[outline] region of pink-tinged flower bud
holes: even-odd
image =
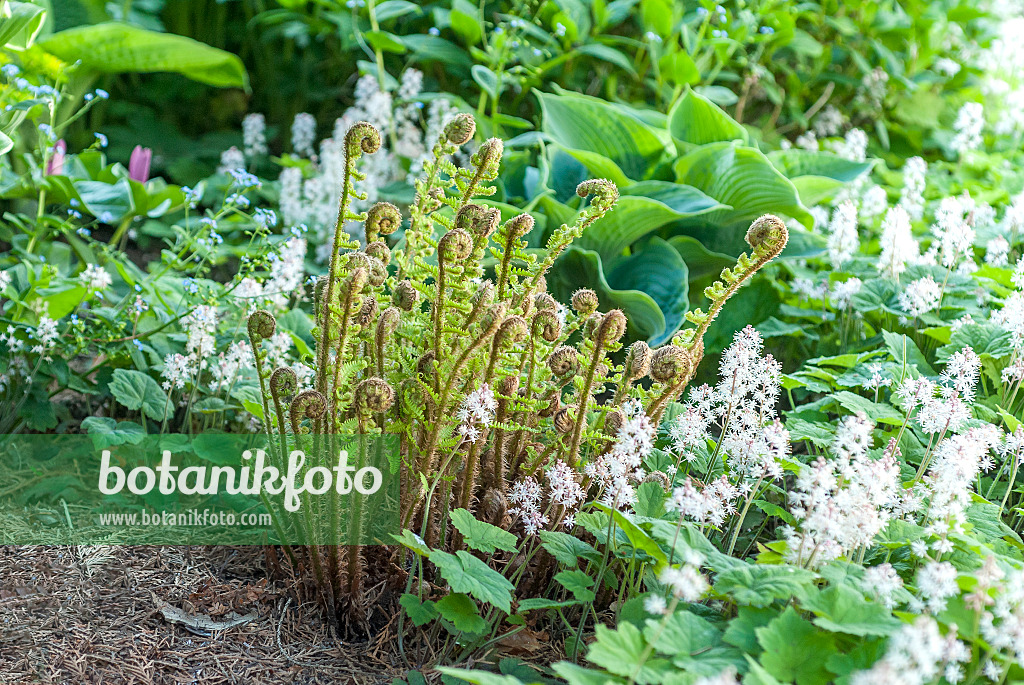
[[[62,138],[54,144],[51,154],[46,163],[45,168],[45,175],[62,175],[67,147],[66,143]]]
[[[152,152],[151,148],[146,148],[137,145],[132,151],[129,162],[129,178],[140,183],[144,183],[149,180]]]

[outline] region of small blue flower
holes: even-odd
[[[440,31],[441,30],[436,27],[430,27],[428,31],[429,34],[433,36],[438,36],[440,35]]]
[[[16,65],[12,64],[7,64],[0,68],[0,73],[1,73],[8,78],[13,78],[20,73],[20,69]]]
[[[758,32],[764,35],[769,35],[774,34],[774,28],[767,26],[761,26]]]
[[[142,289],[141,285],[136,283],[134,286],[134,290],[137,292],[141,292],[143,290]]]
[[[140,340],[136,339],[132,341],[136,348],[140,351],[144,348]]]
[[[95,95],[101,99],[105,100],[109,98],[109,93],[102,89],[95,89]]]
[[[703,17],[707,16],[709,13],[707,9],[703,7],[698,7],[696,11],[698,16]]]
[[[91,231],[84,227],[79,227],[76,231],[77,234],[82,237],[87,238],[91,236]]]
[[[107,224],[112,224],[115,219],[114,215],[109,211],[103,211],[98,218],[100,222]]]
[[[80,204],[79,200],[76,198],[72,198],[69,200],[69,204],[71,207],[75,207],[77,208]]]
[[[95,132],[94,135],[99,144],[100,148],[106,148],[108,145],[108,139],[103,133]]]

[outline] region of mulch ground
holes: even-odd
[[[292,583],[267,580],[260,548],[108,547],[34,547],[0,546],[0,683],[156,683],[165,684],[388,683],[406,673],[388,645],[373,642],[347,643],[333,638],[318,608],[312,604],[298,605]],[[223,631],[208,628],[238,622]]]

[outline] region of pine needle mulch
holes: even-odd
[[[267,580],[260,548],[119,546],[99,547],[39,546],[0,546],[0,683],[108,684],[131,683],[218,685],[225,684],[329,683],[384,684],[405,674],[391,650],[382,647],[382,642],[344,643],[334,639],[315,604],[297,605],[294,582]]]

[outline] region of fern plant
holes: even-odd
[[[535,225],[529,213],[501,220],[500,211],[476,200],[494,193],[504,145],[495,137],[481,144],[466,167],[455,166],[450,157],[475,134],[474,118],[463,113],[448,123],[423,170],[403,238],[390,246],[388,238],[404,221],[398,208],[385,202],[375,204],[364,214],[355,214],[359,158],[379,149],[380,135],[369,123],[357,123],[347,133],[345,175],[329,270],[315,285],[315,386],[300,391],[289,369],[265,369],[259,343],[274,331],[274,317],[260,310],[250,317],[249,333],[259,366],[268,436],[280,442],[330,452],[334,435],[387,433],[399,436],[401,459],[401,522],[408,547],[447,554],[419,564],[398,548],[311,544],[286,550],[289,561],[310,574],[331,617],[347,625],[369,625],[376,611],[387,614],[396,599],[369,588],[402,586],[421,598],[437,591],[448,578],[435,562],[482,548],[467,539],[469,513],[479,523],[517,534],[515,545],[492,546],[484,568],[519,582],[519,594],[542,592],[554,571],[549,555],[519,542],[530,538],[515,520],[516,487],[557,463],[567,470],[585,493],[599,488],[585,467],[613,446],[627,405],[656,426],[668,406],[684,391],[703,355],[703,335],[728,298],[747,279],[782,250],[788,237],[784,223],[770,214],[755,221],[746,236],[751,248],[706,291],[712,307],[688,314],[692,325],[656,351],[639,341],[620,354],[627,321],[621,310],[601,311],[597,294],[585,289],[573,295],[570,309],[558,304],[546,290],[545,276],[563,251],[595,221],[614,209],[618,194],[615,184],[603,179],[587,180],[576,189],[582,205],[576,219],[552,231],[542,255],[527,251],[525,237]],[[367,243],[363,248],[343,230],[347,222],[363,221]],[[553,525],[563,524],[571,512],[553,502],[543,517]]]

